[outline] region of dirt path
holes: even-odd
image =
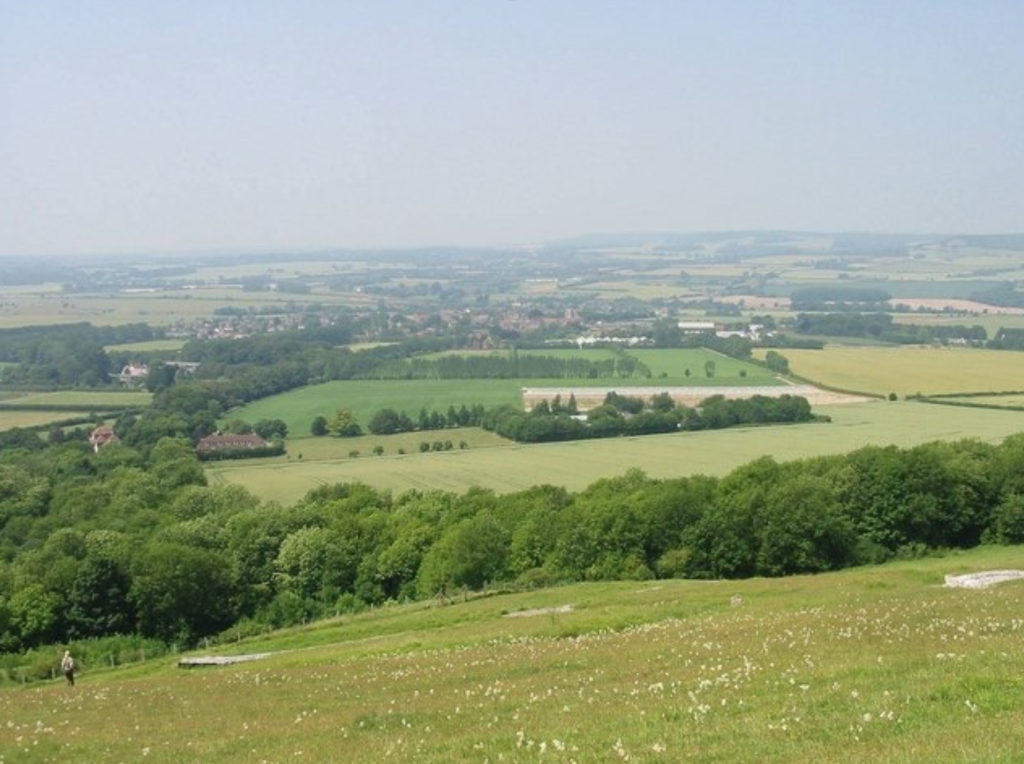
[[[984,589],[1008,581],[1024,578],[1024,570],[1000,570],[981,572],[954,576],[950,575],[945,575],[945,586],[952,588]]]

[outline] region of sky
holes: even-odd
[[[0,0],[0,256],[524,244],[588,233],[770,229],[938,233],[991,233],[1024,231],[1024,2],[918,0],[213,0]]]

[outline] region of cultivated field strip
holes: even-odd
[[[757,395],[769,397],[779,397],[783,395],[792,395],[806,398],[812,406],[867,402],[872,399],[866,397],[832,392],[810,385],[718,386],[650,386],[610,385],[605,387],[524,387],[522,391],[525,407],[531,408],[543,400],[552,401],[558,395],[564,403],[570,396],[575,397],[578,406],[583,409],[592,408],[601,404],[608,393],[613,392],[623,395],[648,399],[662,393],[667,393],[678,403],[691,407],[714,395],[720,395],[728,399],[744,399]]]

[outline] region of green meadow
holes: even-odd
[[[522,490],[540,482],[580,490],[600,478],[618,475],[635,466],[654,478],[698,474],[722,475],[743,464],[767,454],[781,461],[845,452],[870,444],[908,446],[931,441],[976,438],[993,443],[1024,429],[1024,412],[976,409],[911,402],[874,402],[818,408],[834,420],[829,423],[745,428],[625,438],[528,445],[509,444],[501,447],[477,447],[440,453],[412,451],[402,456],[387,446],[383,457],[312,459],[307,440],[289,446],[289,455],[275,459],[216,463],[206,468],[211,483],[238,483],[261,497],[291,503],[318,485],[359,480],[377,488],[399,492],[412,489],[440,489],[462,492],[476,485],[503,493]],[[356,439],[319,439],[339,443],[339,449],[371,452]],[[442,432],[413,434],[415,441],[455,438]],[[303,460],[296,458],[301,449]]]
[[[59,681],[0,691],[0,759],[27,764],[74,761],[230,764],[286,761],[443,764],[491,762],[680,762],[761,764],[1019,762],[1024,754],[1024,625],[1019,614],[1024,580],[982,590],[945,588],[944,575],[1024,567],[1024,548],[992,547],[962,553],[814,576],[717,582],[673,580],[584,584],[526,592],[391,607],[317,623],[216,649],[219,654],[271,653],[263,659],[230,667],[180,670],[171,657],[123,669],[84,666],[74,689]]]

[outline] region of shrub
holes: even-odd
[[[659,578],[685,578],[687,564],[691,556],[691,551],[685,547],[667,551],[659,558],[656,564],[656,572]]]
[[[346,592],[339,597],[335,603],[335,609],[338,614],[345,613],[354,614],[362,612],[368,608],[368,604],[351,592]]]

